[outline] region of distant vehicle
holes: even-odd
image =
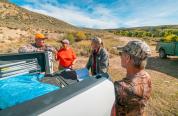
[[[156,51],[159,52],[159,57],[163,59],[163,58],[167,58],[167,56],[178,56],[178,42],[165,42],[159,41],[161,42],[158,42],[156,47]]]
[[[42,72],[46,72],[46,74],[49,74],[44,77],[49,79],[48,80],[54,79],[54,78],[58,80],[58,84],[57,84],[60,89],[56,90],[35,98],[4,109],[0,109],[0,116],[37,116],[35,115],[44,116],[109,116],[111,112],[112,107],[114,103],[115,99],[114,85],[113,84],[107,77],[103,75],[93,76],[89,76],[88,78],[81,81],[76,79],[79,77],[76,74],[76,70],[74,70],[70,73],[67,73],[63,75],[59,75],[57,74],[61,72],[54,72],[54,73],[50,75],[51,71],[48,69],[50,68],[49,57],[48,53],[42,53],[44,52],[40,53],[32,53],[16,54],[0,55],[0,65],[1,67],[2,63],[11,62],[15,60],[21,61],[27,59],[37,59],[39,66],[40,67]],[[73,76],[77,76],[75,79],[69,80],[66,78],[64,78],[64,76],[69,77]],[[15,78],[10,75],[4,75],[7,76],[9,80],[10,79]],[[12,71],[12,67],[11,69],[5,68],[6,70],[2,70],[2,71],[7,72],[7,69],[8,70]],[[3,97],[3,93],[1,91],[0,96],[1,98]],[[6,78],[7,78],[7,77],[2,77],[0,81]],[[13,65],[19,66],[17,63]],[[6,102],[10,102],[13,100],[10,100]],[[5,65],[6,66],[8,64],[3,64],[3,66]],[[14,99],[13,95],[11,98]],[[11,94],[11,93],[6,92],[6,93]],[[3,99],[2,102],[4,102]],[[31,68],[26,68],[29,69]]]

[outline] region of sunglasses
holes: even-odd
[[[119,52],[119,56],[122,56],[123,54],[123,52]]]

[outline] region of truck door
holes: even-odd
[[[175,49],[176,47],[175,42],[170,42],[172,43],[164,43],[164,49],[166,53],[166,54],[171,55],[175,55]]]
[[[176,56],[178,56],[178,42],[174,43],[176,44],[175,53]]]

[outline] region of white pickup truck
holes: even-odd
[[[114,88],[113,83],[109,80],[108,80],[106,76],[102,75],[93,77],[91,76],[81,81],[75,80],[75,79],[71,81],[69,78],[69,80],[57,73],[59,73],[60,72],[55,72],[52,74],[49,73],[53,72],[49,70],[49,54],[46,52],[42,52],[40,53],[36,53],[14,54],[10,54],[0,55],[0,61],[5,62],[13,60],[37,59],[37,61],[41,69],[40,71],[42,72],[46,72],[47,75],[43,78],[53,79],[57,80],[59,84],[57,84],[61,89],[50,92],[41,96],[35,97],[35,98],[15,105],[7,108],[3,109],[0,110],[0,116],[34,116],[38,115],[43,116],[110,116],[111,110],[115,100]],[[0,102],[2,101],[1,97],[3,97],[0,92]],[[1,76],[0,81],[5,80]],[[75,74],[75,71],[70,71]],[[1,88],[1,83],[0,85],[0,90]],[[10,77],[8,78],[12,78],[14,77]]]

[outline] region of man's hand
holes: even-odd
[[[52,48],[51,51],[53,54],[57,54],[57,50],[54,48]]]
[[[76,62],[78,60],[76,59],[75,59],[72,63],[73,66]]]

